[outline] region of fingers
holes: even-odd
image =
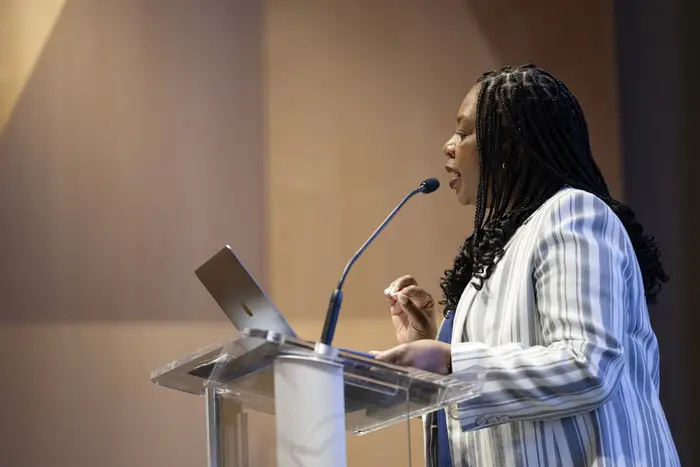
[[[410,285],[399,292],[400,294],[405,295],[418,307],[422,309],[434,308],[434,304],[432,296],[424,289],[416,285]]]
[[[382,352],[378,352],[374,353],[372,352],[376,360],[394,364],[400,364],[403,359],[403,356],[406,351],[407,346],[405,343]]]
[[[427,291],[417,286],[413,285],[405,288],[396,294],[395,295],[402,307],[407,306],[414,305],[414,308],[431,317],[434,310],[434,301],[431,295]],[[404,296],[404,300],[400,298]]]
[[[403,293],[399,293],[396,297],[401,308],[408,317],[410,324],[416,329],[428,329],[430,326],[432,318],[432,309],[427,309],[419,308],[413,300]]]
[[[440,374],[448,374],[450,371],[450,363],[452,356],[452,350],[450,344],[431,339],[426,339],[400,345],[386,351],[378,353],[375,357],[376,360],[403,366],[420,369]]]
[[[384,293],[387,298],[392,299],[392,295],[408,286],[414,285],[417,286],[417,281],[413,277],[409,275],[404,276],[400,277],[394,281],[385,289]]]

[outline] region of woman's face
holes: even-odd
[[[459,109],[457,119],[457,130],[443,146],[443,153],[449,158],[444,169],[453,176],[448,185],[456,192],[458,202],[463,205],[476,205],[480,172],[480,165],[475,130],[477,101],[481,84],[477,84],[470,91],[464,99]]]

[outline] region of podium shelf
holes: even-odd
[[[246,329],[239,338],[230,342],[213,344],[154,370],[150,380],[157,385],[197,395],[204,396],[208,388],[222,397],[235,399],[246,409],[275,415],[275,361],[279,359],[296,359],[313,360],[342,366],[346,430],[355,434],[366,434],[394,424],[467,401],[478,396],[484,375],[477,367],[471,371],[448,375],[440,375],[416,369],[402,367],[378,361],[364,355],[265,330]]]

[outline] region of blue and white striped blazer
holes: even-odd
[[[452,363],[454,373],[480,367],[487,373],[480,397],[446,410],[453,463],[457,466],[511,467],[524,466],[676,466],[681,464],[659,399],[659,365],[657,341],[650,325],[640,270],[631,244],[622,223],[603,201],[588,192],[565,187],[539,208],[511,238],[499,263],[480,291],[468,285],[457,307],[452,337]],[[426,425],[426,438],[431,434]]]

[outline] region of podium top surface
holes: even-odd
[[[278,357],[293,356],[335,363],[343,366],[346,424],[347,430],[357,434],[368,433],[439,409],[453,406],[478,396],[484,374],[477,368],[471,371],[448,375],[441,375],[377,361],[362,354],[323,345],[265,330],[246,329],[239,338],[227,343],[213,344],[158,368],[151,373],[151,381],[158,385],[197,395],[203,395],[208,388],[214,389],[220,396],[234,399],[250,410],[274,414],[274,381],[273,362]]]

